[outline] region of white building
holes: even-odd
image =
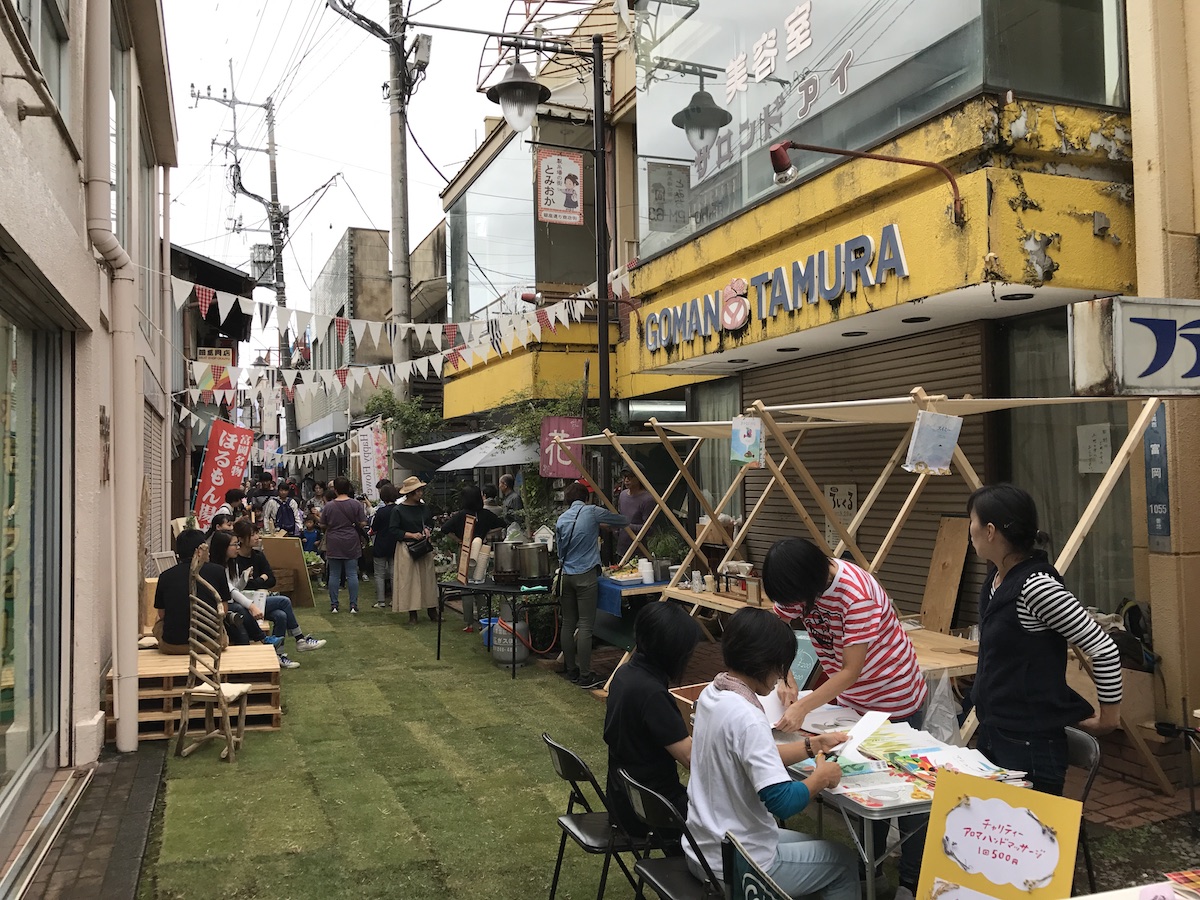
[[[168,247],[169,169],[176,164],[176,133],[160,0],[0,0],[0,291],[0,410],[4,471],[0,476],[2,630],[0,644],[0,858],[8,858],[57,770],[96,761],[105,737],[105,677],[113,670],[118,701],[117,745],[122,750],[136,749],[136,649],[141,547],[165,547],[165,515],[141,522],[142,495],[167,496],[171,398],[165,388],[172,348],[163,335],[170,316]]]

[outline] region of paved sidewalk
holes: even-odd
[[[141,743],[136,753],[120,754],[107,748],[101,757],[92,780],[40,867],[25,897],[35,900],[134,900],[169,742],[151,741]]]

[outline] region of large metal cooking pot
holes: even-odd
[[[548,546],[543,542],[519,544],[517,548],[519,578],[523,579],[542,579],[550,577],[549,554]]]
[[[493,570],[497,572],[514,573],[519,572],[518,559],[518,548],[522,543],[518,541],[497,541],[492,544],[493,556]]]

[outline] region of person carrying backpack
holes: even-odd
[[[281,484],[278,489],[278,496],[268,501],[264,508],[264,515],[268,530],[275,530],[289,536],[299,536],[301,532],[301,524],[303,519],[298,504],[291,496],[289,485]]]

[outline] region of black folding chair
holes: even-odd
[[[1096,738],[1082,730],[1072,727],[1066,727],[1068,754],[1068,765],[1083,769],[1087,774],[1082,793],[1078,800],[1085,805],[1091,788],[1099,769],[1101,758],[1101,748]],[[1083,852],[1090,893],[1097,893],[1094,872],[1086,830],[1086,821],[1080,820],[1079,844]]]
[[[647,840],[657,847],[676,843],[675,835],[680,835],[701,862],[705,875],[704,880],[697,878],[688,867],[686,856],[680,855],[652,858],[648,853],[636,862],[635,871],[639,878],[639,894],[643,883],[649,885],[662,900],[702,900],[706,898],[725,898],[725,892],[687,827],[686,821],[673,804],[661,794],[636,781],[622,768],[619,773],[635,814],[649,829]]]
[[[548,900],[554,900],[559,879],[566,843],[568,836],[587,853],[605,855],[596,898],[600,900],[604,894],[610,862],[614,859],[635,891],[640,891],[637,882],[620,854],[631,853],[636,860],[640,858],[639,851],[645,848],[646,842],[633,840],[609,814],[604,793],[587,764],[575,753],[554,741],[546,732],[541,736],[549,748],[555,772],[572,786],[566,813],[557,820],[562,833]],[[597,800],[597,806],[594,811],[583,789],[583,785],[589,785]],[[582,808],[583,812],[574,812],[577,805]]]
[[[790,895],[785,891],[765,872],[755,862],[732,834],[727,833],[722,843],[723,869],[730,900],[791,900]]]

